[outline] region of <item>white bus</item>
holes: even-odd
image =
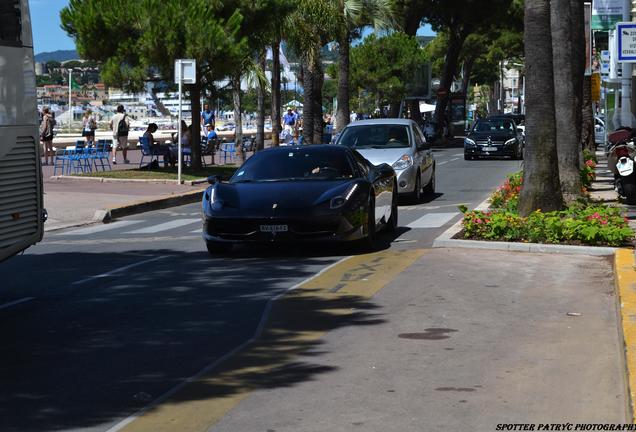
[[[42,239],[44,218],[40,149],[33,48],[28,0],[0,0],[0,261],[22,251]]]

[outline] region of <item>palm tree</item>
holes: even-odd
[[[559,175],[562,191],[566,202],[575,201],[581,194],[580,168],[579,164],[582,153],[580,138],[581,95],[578,91],[578,83],[581,82],[584,71],[582,67],[583,63],[579,57],[580,51],[576,49],[578,38],[583,39],[577,30],[583,27],[578,22],[578,9],[580,9],[582,18],[583,4],[573,5],[571,0],[553,0],[551,6],[551,18],[554,74],[554,89],[556,121],[556,135],[558,146]]]
[[[339,20],[333,18],[338,16],[338,9],[332,0],[298,0],[296,11],[287,18],[285,25],[287,40],[303,62],[303,80],[304,94],[303,117],[303,136],[308,144],[320,143],[322,135],[322,85],[324,78],[324,72],[322,67],[320,54],[321,48],[336,36],[341,28]]]
[[[337,40],[339,48],[338,69],[338,85],[336,119],[336,132],[340,131],[349,123],[350,101],[349,71],[350,67],[350,44],[353,37],[359,33],[359,29],[366,25],[371,25],[376,29],[388,29],[393,23],[390,5],[387,0],[335,0],[339,15],[338,19],[340,26],[337,36]]]
[[[559,182],[556,137],[552,44],[550,28],[550,0],[525,1],[525,24],[524,33],[526,68],[527,146],[523,175],[523,184],[519,201],[519,213],[524,217],[538,209],[546,211],[558,210],[562,208],[563,199]]]

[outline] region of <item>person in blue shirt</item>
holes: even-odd
[[[288,107],[287,112],[283,117],[282,122],[283,120],[283,128],[284,140],[288,143],[293,138],[294,132],[294,128],[296,124],[296,117],[292,111],[292,107]]]
[[[200,123],[203,131],[205,134],[205,125],[209,124],[213,125],[212,126],[213,131],[215,127],[215,116],[214,112],[210,109],[209,103],[205,103],[201,115]]]

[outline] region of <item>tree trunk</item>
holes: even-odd
[[[339,43],[338,87],[337,98],[336,125],[336,133],[340,132],[349,122],[350,105],[349,104],[350,99],[349,90],[350,38],[348,32],[342,34]]]
[[[580,73],[578,69],[579,59],[575,56],[576,52],[574,48],[574,30],[575,24],[570,0],[552,0],[551,7],[551,32],[552,36],[555,112],[559,178],[564,200],[569,203],[574,202],[581,194],[580,168],[579,164],[581,148],[576,132],[579,127],[578,115],[581,111],[576,99],[576,91],[574,77]]]
[[[548,211],[561,210],[563,201],[558,173],[558,162],[556,142],[556,135],[552,46],[552,40],[550,30],[550,0],[534,0],[525,2],[524,9],[524,35],[527,97],[526,102],[528,107],[526,117],[527,145],[523,176],[523,184],[519,200],[519,213],[524,217],[536,210]]]
[[[242,140],[243,135],[242,130],[241,98],[240,92],[241,76],[239,75],[232,76],[232,93],[235,124],[235,144],[236,154],[240,165],[245,162],[245,155],[243,151]]]
[[[470,81],[470,77],[476,58],[475,56],[470,56],[465,60],[464,65],[464,74],[462,82],[462,86],[461,90],[462,94],[467,95],[468,93],[468,89]]]
[[[591,151],[594,151],[595,145],[594,122],[594,117],[592,104],[591,83],[591,76],[584,76],[583,83],[583,92],[582,115],[582,129],[581,134],[582,147]]]
[[[583,110],[582,112],[583,102],[583,86],[586,63],[585,22],[584,21],[584,4],[579,0],[570,0],[570,4],[572,12],[573,34],[573,56],[578,62],[574,64],[575,72],[572,78],[574,85],[574,92],[576,108],[576,126],[575,130],[577,143],[581,147],[582,128],[581,130]],[[582,152],[580,152],[581,159],[579,167],[583,161]]]
[[[313,129],[314,107],[313,101],[314,97],[313,92],[314,92],[313,81],[313,73],[310,67],[304,67],[302,76],[304,100],[303,113],[303,127],[302,134],[306,144],[313,144]]]
[[[323,124],[322,101],[322,89],[324,81],[324,74],[319,56],[317,54],[315,57],[313,77],[312,76],[313,94],[312,102],[313,106],[313,144],[321,144],[322,140]]]
[[[281,87],[280,48],[280,38],[277,38],[272,45],[272,66],[271,89],[271,95],[272,107],[271,111],[272,129],[272,146],[275,147],[279,146],[279,138],[281,130]]]
[[[458,60],[465,37],[463,34],[455,31],[449,31],[449,37],[448,48],[441,78],[440,89],[445,91],[445,94],[438,95],[434,117],[436,121],[435,128],[435,133],[436,137],[440,137],[443,124],[446,123],[450,129],[450,123],[447,117],[447,108],[451,87],[457,67]]]
[[[194,84],[190,86],[190,97],[192,118],[192,122],[190,126],[190,131],[192,139],[191,146],[191,164],[193,169],[201,169],[202,166],[201,161],[201,130],[200,119],[201,105],[200,101],[201,95],[201,86],[198,84]]]
[[[265,111],[265,83],[258,79],[257,96],[257,112],[258,110],[257,124],[254,150],[256,151],[264,149],[264,137]],[[266,54],[264,49],[259,52],[258,57],[259,66],[262,72],[265,73],[266,63]]]

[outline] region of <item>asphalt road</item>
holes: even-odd
[[[345,248],[329,246],[259,247],[242,248],[226,257],[209,257],[200,238],[200,205],[196,204],[124,218],[111,224],[48,233],[42,243],[0,265],[0,335],[3,345],[0,372],[0,431],[89,430],[104,431],[229,353],[253,336],[269,300],[353,252]],[[437,194],[416,205],[405,204],[400,207],[398,232],[393,236],[381,235],[384,250],[406,250],[428,248],[436,237],[460,217],[457,205],[477,206],[509,174],[520,167],[520,162],[507,160],[464,161],[460,147],[435,151],[437,167]]]

